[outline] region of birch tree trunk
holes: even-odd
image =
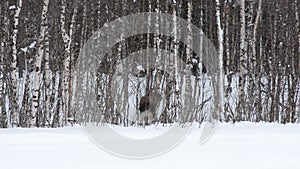
[[[300,22],[299,9],[300,11],[299,7],[298,0],[295,0],[295,9],[296,25],[296,29],[298,33],[298,54],[300,54],[300,32],[299,34],[300,30]],[[300,59],[298,59],[298,72],[300,75]]]
[[[64,44],[64,54],[63,54],[65,57],[63,75],[62,73],[63,79],[62,84],[63,88],[62,93],[61,103],[60,117],[61,115],[64,116],[59,118],[63,118],[62,125],[66,125],[67,121],[67,112],[68,106],[67,108],[68,102],[68,97],[69,99],[68,92],[68,77],[66,69],[67,66],[68,68],[68,64],[70,61],[70,52],[68,48],[68,46],[70,38],[67,33],[65,26],[66,18],[66,9],[67,7],[66,0],[61,0],[61,13],[60,18],[61,34]]]
[[[68,112],[68,116],[72,122],[72,124],[75,120],[75,115],[72,109],[71,108],[72,102],[73,84],[74,72],[72,67],[74,59],[74,54],[73,47],[75,45],[72,45],[74,41],[73,38],[75,31],[77,12],[78,14],[78,7],[76,3],[74,8],[70,26],[69,35],[70,37],[68,45],[68,50],[70,51],[69,58],[70,59],[66,59],[65,64],[65,68],[66,74],[68,77],[68,78],[64,80],[68,80],[68,86],[67,86],[69,94],[67,108]]]
[[[8,117],[8,113],[3,105],[7,104],[6,103],[6,97],[7,93],[5,89],[6,87],[7,89],[7,84],[4,83],[6,74],[8,74],[7,68],[5,68],[5,62],[6,58],[9,54],[7,48],[4,48],[8,45],[9,37],[10,37],[9,26],[10,23],[8,17],[8,10],[9,2],[7,1],[5,2],[1,2],[1,5],[4,5],[0,7],[0,16],[3,16],[3,20],[0,19],[0,28],[1,26],[0,36],[3,38],[0,38],[0,128],[5,128],[10,127],[9,123],[10,119],[10,117]]]
[[[223,120],[224,119],[223,115],[224,111],[224,107],[225,103],[224,98],[224,78],[223,59],[223,55],[224,47],[223,49],[224,38],[224,34],[223,29],[221,23],[221,19],[220,4],[219,0],[216,0],[216,15],[218,31],[219,50],[218,51],[218,70],[219,70],[216,81],[217,81],[216,87],[217,85],[216,94],[217,98],[216,102],[217,106],[217,113],[219,113],[218,117],[222,119],[219,120]]]
[[[188,1],[187,4],[187,22],[188,26],[187,31],[187,47],[186,51],[187,63],[188,66],[191,62],[192,64],[191,58],[193,57],[191,57],[193,53],[192,52],[193,43],[192,22],[192,9],[193,11],[192,1]],[[184,122],[188,121],[189,120],[191,121],[190,117],[193,117],[193,109],[195,105],[193,105],[191,100],[192,96],[192,91],[191,79],[191,75],[187,74],[185,74],[185,87],[184,102],[185,110],[187,114],[186,119],[185,117]],[[185,67],[188,69],[189,69],[189,67]]]
[[[74,28],[75,21],[77,13],[77,4],[75,4],[75,9],[74,7],[69,30],[69,33],[67,33],[66,26],[66,6],[67,8],[66,0],[62,0],[62,4],[61,8],[62,8],[60,17],[61,27],[61,34],[63,39],[64,45],[64,56],[65,54],[64,66],[63,79],[64,77],[63,84],[63,107],[64,121],[66,125],[68,119],[71,115],[70,112],[71,112],[70,107],[71,89],[71,63],[73,59],[71,53],[71,48],[72,38],[75,31]]]
[[[253,55],[254,59],[256,57],[256,42],[257,30],[260,18],[261,12],[262,0],[259,0],[258,5],[257,13],[256,16],[254,25],[253,36],[253,41],[252,45]],[[255,64],[254,62],[254,67],[258,66],[257,65],[257,64],[256,60],[254,60]]]
[[[234,51],[230,51],[230,37],[231,39],[229,32],[230,32],[229,29],[230,31],[229,25],[230,19],[229,21],[230,9],[230,4],[228,4],[228,0],[226,0],[225,5],[225,12],[224,12],[226,16],[225,17],[225,23],[224,30],[225,28],[224,39],[225,37],[224,41],[225,47],[226,65],[226,69],[225,73],[227,73],[229,74],[232,69],[230,66],[231,66],[231,58],[230,53]],[[232,76],[228,77],[228,80],[231,81],[231,77]],[[230,84],[227,85],[230,86]]]
[[[19,21],[19,16],[21,11],[22,5],[22,0],[19,0],[17,6],[14,17],[13,33],[12,38],[12,59],[11,68],[12,72],[11,73],[12,85],[12,90],[13,94],[11,106],[12,116],[12,125],[14,124],[18,125],[19,124],[18,111],[18,88],[18,76],[17,57],[18,53],[17,48],[17,40]]]
[[[5,105],[6,101],[5,99],[6,91],[4,90],[6,85],[2,82],[5,80],[5,74],[7,74],[7,70],[5,68],[5,56],[9,55],[8,54],[8,49],[4,47],[8,44],[8,43],[10,35],[9,28],[9,26],[8,26],[10,23],[8,17],[8,9],[9,3],[8,1],[4,2],[6,3],[2,2],[1,5],[3,4],[3,5],[0,9],[1,16],[3,16],[3,18],[2,23],[0,19],[1,29],[2,27],[2,29],[0,33],[1,37],[4,37],[0,39],[1,44],[0,45],[0,50],[1,54],[0,59],[0,71],[1,69],[0,76],[1,84],[0,88],[1,90],[0,101],[0,105]],[[2,128],[6,128],[10,126],[8,124],[10,119],[8,116],[8,112],[6,111],[4,106],[0,106],[0,127]]]
[[[47,25],[48,10],[49,0],[43,0],[43,8],[41,18],[41,22],[40,33],[38,41],[39,46],[38,47],[38,54],[36,57],[34,77],[33,86],[32,108],[31,118],[31,126],[35,126],[39,127],[39,122],[37,118],[38,113],[39,109],[39,95],[40,85],[41,69],[41,65],[44,53],[44,48],[45,36]]]
[[[45,103],[45,113],[44,117],[47,124],[45,125],[50,126],[51,126],[50,120],[51,114],[55,113],[53,112],[51,112],[51,107],[52,89],[52,76],[53,78],[52,72],[50,68],[50,57],[49,40],[49,35],[48,24],[46,24],[45,27],[46,27],[45,48],[45,77],[44,75],[45,83],[45,96],[46,94]],[[48,23],[48,19],[46,17],[46,23]]]
[[[258,65],[262,63],[261,62],[259,59],[262,57],[261,50],[259,49],[259,54],[257,55],[256,47],[259,46],[261,49],[261,42],[257,43],[257,30],[261,19],[262,9],[262,0],[259,0],[258,3],[257,12],[254,25],[253,34],[252,52],[253,56],[253,71],[256,76],[252,75],[255,79],[253,83],[255,87],[255,91],[254,91],[256,98],[255,98],[257,105],[254,109],[255,110],[254,114],[256,114],[255,117],[255,121],[258,122],[261,120],[261,76],[259,73],[259,72],[261,69],[260,65]]]
[[[173,6],[172,11],[173,9],[173,22],[174,24],[172,32],[174,32],[174,40],[172,46],[173,44],[174,50],[174,56],[175,57],[171,58],[170,65],[174,67],[171,68],[172,71],[170,72],[173,77],[175,81],[174,87],[175,91],[173,95],[173,103],[175,106],[174,110],[173,111],[173,115],[175,118],[171,120],[176,121],[178,121],[178,104],[180,101],[179,95],[177,91],[179,91],[179,80],[180,78],[179,73],[178,58],[179,53],[178,50],[179,46],[177,43],[179,38],[180,33],[177,26],[177,16],[179,12],[177,14],[176,7],[176,3],[180,3],[178,2],[176,2]]]
[[[245,8],[245,0],[241,0],[240,3],[240,22],[241,26],[240,31],[240,61],[239,84],[239,98],[237,112],[238,110],[238,120],[242,120],[240,119],[243,118],[244,111],[245,89],[246,78],[247,66],[247,57],[245,41],[246,41],[246,27]]]

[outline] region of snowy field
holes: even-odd
[[[300,169],[300,125],[294,124],[285,125],[273,124],[262,124],[240,123],[235,125],[229,124],[220,124],[216,132],[210,140],[204,145],[199,146],[200,129],[195,127],[186,139],[178,146],[169,152],[161,156],[145,160],[132,160],[120,158],[109,154],[103,151],[94,144],[85,135],[80,127],[69,127],[54,129],[0,129],[0,169],[94,169],[99,168],[103,169],[116,168],[133,169],[137,168],[142,169],[178,169],[254,169]],[[163,133],[166,129],[161,127],[154,129],[151,126],[145,129],[139,128],[126,128],[114,127],[114,129],[129,137],[138,138],[145,138]]]

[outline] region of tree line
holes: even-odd
[[[123,16],[143,12],[160,12],[184,18],[189,23],[198,26],[217,49],[224,72],[224,85],[218,87],[219,93],[223,93],[224,99],[219,104],[218,117],[220,121],[233,122],[244,121],[259,122],[298,123],[300,119],[300,47],[299,0],[280,1],[258,0],[113,0],[45,0],[41,1],[21,0],[1,0],[0,6],[0,127],[58,127],[67,125],[71,123],[82,123],[88,119],[88,115],[79,115],[74,108],[74,104],[76,89],[73,82],[76,63],[81,49],[93,33],[108,23]],[[129,120],[128,109],[121,102],[128,102],[128,91],[123,91],[124,100],[120,100],[115,104],[120,104],[124,109],[116,111],[112,102],[116,99],[107,92],[114,90],[109,88],[110,80],[114,72],[109,73],[107,66],[97,71],[101,73],[95,81],[99,87],[96,92],[102,97],[97,100],[104,113],[93,120],[109,123],[131,125],[134,120]],[[189,101],[176,99],[179,95],[183,83],[172,85],[171,80],[167,79],[169,86],[165,84],[165,90],[175,91],[171,94],[165,91],[166,105],[161,116],[156,120],[163,123],[197,121],[202,122],[207,110],[203,106],[187,116],[180,115],[180,103]],[[146,34],[128,38],[125,43],[115,47],[113,54],[115,55],[134,52],[149,47],[170,49],[169,45],[174,43],[174,39],[157,35]],[[196,99],[205,93],[206,81],[199,81],[199,86],[203,84],[201,89],[194,88],[192,81],[189,77],[181,78],[185,85],[185,94],[196,100],[193,104],[198,107],[207,103],[210,96],[205,96],[203,100]],[[184,58],[186,63],[191,65],[198,76],[204,77],[207,72],[201,64],[193,64],[190,60],[194,58],[194,53],[187,47],[179,44],[175,50]],[[148,83],[155,81],[154,73],[160,70],[148,70]],[[137,100],[142,97],[140,88],[135,91]],[[157,38],[163,41],[158,43]],[[150,89],[151,85],[144,86]]]

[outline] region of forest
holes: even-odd
[[[219,121],[232,123],[244,121],[255,122],[300,123],[300,4],[299,0],[39,0],[0,0],[0,128],[23,127],[58,127],[91,122],[97,124],[114,124],[124,126],[139,125],[141,118],[149,123],[181,123],[196,122],[201,123],[208,118],[210,112]],[[122,17],[145,12],[149,12],[182,18],[190,25],[194,25],[201,30],[205,36],[215,48],[217,60],[213,60],[207,65],[197,53],[190,48],[198,40],[193,38],[193,32],[188,25],[186,45],[171,37],[152,33],[136,34],[112,46],[110,55],[105,55],[93,70],[93,77],[87,81],[80,81],[78,67],[82,50],[97,31],[108,24]],[[148,48],[154,49],[152,54],[159,58],[162,66],[167,62],[173,67],[168,71],[158,68],[138,64],[138,57],[126,57]],[[176,30],[177,34],[182,34],[173,24],[160,19],[149,17],[148,24],[160,30]],[[81,95],[82,91],[77,90],[80,84],[92,84],[97,105],[92,104]],[[120,69],[129,72],[126,76],[118,76],[118,65],[128,65]],[[218,79],[210,78],[214,66],[218,68]],[[178,65],[175,56],[179,56],[184,65]],[[153,20],[160,21],[161,25],[151,24]],[[163,54],[160,50],[169,51],[174,54]],[[149,60],[150,54],[141,52]],[[190,70],[190,74],[180,73]],[[167,61],[165,55],[169,56]]]

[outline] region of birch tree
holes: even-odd
[[[298,33],[298,54],[300,54],[300,32],[299,34],[300,30],[300,16],[299,16],[300,14],[299,9],[300,11],[299,7],[300,9],[299,5],[299,1],[297,0],[295,0],[295,10],[296,26],[296,30]],[[300,59],[298,59],[299,64],[298,67],[298,72],[300,75]]]
[[[193,11],[192,1],[189,0],[187,3],[187,37],[186,58],[188,66],[191,62],[192,64],[192,58],[193,50],[192,52],[193,41],[192,36],[193,38],[192,27],[192,9]],[[185,91],[183,102],[184,101],[185,110],[187,114],[183,122],[185,122],[188,120],[193,120],[188,118],[193,117],[193,109],[190,109],[194,107],[194,106],[191,99],[192,97],[192,92],[191,77],[189,74],[185,74],[185,88],[182,90],[186,90]],[[188,69],[189,69],[189,67],[185,68]]]
[[[253,57],[256,57],[256,50],[257,32],[259,22],[262,10],[262,0],[258,0],[258,6],[257,13],[255,19],[254,27],[253,32],[253,38],[252,42],[253,41],[252,45]],[[256,64],[256,60],[254,66],[254,67],[258,66]]]
[[[218,32],[218,39],[219,43],[218,52],[218,70],[219,70],[216,81],[217,81],[217,89],[215,89],[217,98],[216,102],[217,106],[217,111],[219,114],[219,118],[224,119],[223,117],[225,101],[224,100],[224,78],[223,59],[223,55],[224,49],[223,45],[224,41],[224,32],[222,26],[221,19],[220,4],[219,0],[216,0],[216,12]]]
[[[252,59],[253,63],[252,70],[252,76],[254,76],[252,79],[253,79],[252,83],[254,92],[253,90],[254,95],[253,100],[255,100],[255,102],[260,104],[261,96],[261,88],[260,83],[256,83],[257,81],[260,82],[261,78],[261,76],[257,76],[253,75],[255,74],[259,71],[258,62],[259,56],[258,58],[256,49],[258,45],[257,44],[257,34],[259,23],[261,19],[262,7],[262,0],[258,0],[258,5],[255,19],[254,24],[253,30],[252,47]],[[252,112],[256,114],[255,120],[256,122],[260,121],[260,115],[259,111],[260,107],[258,106],[253,108],[255,112]]]
[[[0,38],[0,128],[4,128],[11,127],[10,118],[9,114],[6,108],[3,106],[7,104],[7,102],[6,97],[8,93],[6,89],[7,89],[7,83],[5,83],[6,79],[6,75],[7,75],[9,71],[7,69],[5,65],[7,64],[6,58],[9,54],[10,48],[5,47],[8,46],[10,37],[9,24],[10,26],[9,14],[7,9],[9,8],[9,2],[7,1],[5,2],[1,1],[0,4],[1,4],[0,9],[0,16],[3,16],[3,19],[0,19],[0,23],[1,27],[0,36],[3,38]]]
[[[35,67],[34,72],[33,89],[32,104],[31,123],[31,126],[35,126],[39,127],[39,122],[37,118],[39,110],[39,95],[40,87],[41,69],[41,65],[44,53],[44,47],[45,37],[47,25],[48,10],[49,0],[43,0],[43,8],[41,18],[41,24],[39,37],[38,42],[38,53],[36,57]]]
[[[246,25],[245,6],[245,0],[240,0],[240,26],[241,24],[240,33],[240,57],[239,82],[239,98],[238,113],[238,117],[241,119],[244,113],[244,109],[243,104],[245,100],[245,85],[246,81],[247,63],[246,42]]]
[[[67,121],[67,117],[71,116],[70,111],[70,107],[71,89],[71,63],[73,59],[72,57],[71,50],[71,46],[73,35],[75,31],[74,29],[76,16],[77,14],[77,5],[75,2],[75,7],[73,10],[69,32],[67,32],[66,25],[66,11],[67,5],[66,0],[62,0],[60,20],[61,24],[61,34],[64,44],[64,55],[65,57],[64,62],[64,66],[63,79],[64,77],[63,84],[63,109],[65,124]]]
[[[12,118],[12,122],[17,124],[18,126],[18,102],[17,104],[18,96],[18,70],[19,70],[17,66],[17,57],[18,53],[17,48],[17,39],[19,23],[19,17],[22,7],[22,0],[19,0],[15,11],[14,20],[13,30],[12,41],[12,61],[11,65],[12,73],[11,71],[12,86],[12,90],[13,94],[12,99],[12,110],[11,110],[13,115]]]
[[[45,30],[46,28],[45,35],[45,41],[44,45],[45,51],[44,55],[45,55],[45,76],[44,75],[45,83],[45,104],[44,119],[45,123],[44,121],[44,126],[46,121],[47,124],[45,125],[49,126],[51,125],[50,121],[51,114],[55,113],[52,110],[51,112],[52,107],[51,105],[52,89],[51,87],[53,86],[52,77],[53,77],[52,72],[50,66],[50,56],[49,32],[48,24],[45,24]],[[48,17],[45,18],[45,23],[48,23]]]

